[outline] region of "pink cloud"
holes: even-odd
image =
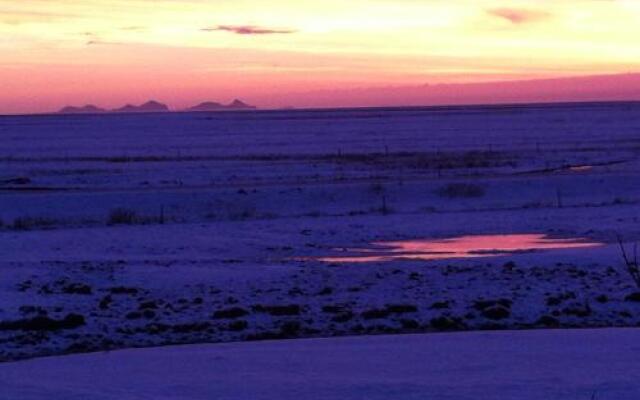
[[[532,22],[547,18],[551,15],[548,12],[532,10],[523,9],[501,8],[498,9],[493,9],[486,11],[491,15],[508,21],[515,25],[522,24]]]

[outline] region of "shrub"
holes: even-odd
[[[381,194],[385,192],[385,186],[380,183],[374,183],[370,185],[370,191],[376,194]]]
[[[9,229],[18,230],[28,230],[40,228],[46,228],[55,225],[55,220],[50,219],[42,217],[20,217],[15,219]]]
[[[476,198],[485,196],[485,191],[484,187],[476,184],[464,183],[453,183],[444,186],[437,190],[437,194],[441,197],[452,198]]]
[[[633,246],[633,254],[627,254],[627,250],[624,245],[621,237],[618,237],[618,241],[620,249],[625,265],[627,271],[638,288],[640,288],[640,264],[638,263],[637,252],[637,242]]]
[[[118,208],[111,211],[109,215],[108,222],[109,225],[113,225],[134,224],[137,219],[137,215],[135,211],[128,209],[122,208]]]

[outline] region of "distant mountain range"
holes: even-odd
[[[112,112],[117,113],[149,113],[166,112],[170,111],[167,105],[152,100],[145,103],[139,106],[128,104],[120,108],[112,110]]]
[[[184,111],[195,112],[219,111],[224,110],[243,110],[256,109],[256,107],[249,105],[245,103],[240,100],[236,99],[231,103],[227,105],[215,102],[204,102],[193,107],[188,108]]]
[[[152,100],[138,106],[129,104],[122,107],[111,110],[104,109],[91,104],[79,107],[71,106],[67,106],[59,110],[58,113],[63,114],[89,114],[112,113],[151,113],[170,112],[168,105]],[[189,112],[204,112],[223,111],[246,110],[256,109],[256,107],[245,103],[237,99],[227,105],[220,103],[210,101],[201,103],[195,106],[180,111]]]
[[[58,111],[59,113],[66,114],[89,114],[102,113],[108,111],[93,105],[86,105],[81,107],[67,106]]]

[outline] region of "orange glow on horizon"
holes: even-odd
[[[292,0],[259,1],[195,0],[167,0],[160,2],[145,0],[0,0],[0,113],[50,111],[67,104],[93,103],[106,107],[156,98],[179,108],[205,100],[226,101],[238,97],[264,107],[324,105],[332,102],[313,98],[315,91],[344,98],[346,90],[375,87],[476,82],[613,74],[640,71],[640,23],[640,2],[633,0],[422,0],[357,0],[350,2],[327,0],[300,3]],[[335,104],[360,104],[354,99]]]

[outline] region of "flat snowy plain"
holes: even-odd
[[[402,333],[543,328],[630,327],[640,325],[640,293],[623,266],[616,238],[621,237],[629,249],[640,238],[639,211],[640,104],[636,103],[375,110],[284,111],[129,115],[0,117],[0,361],[73,353],[176,344]],[[494,248],[469,249],[467,258],[406,254],[384,243],[398,243],[497,235]],[[545,235],[543,240],[590,244],[586,247],[513,251],[504,235]],[[383,258],[365,263],[361,257],[374,254]]]
[[[311,339],[168,347],[47,358],[0,364],[0,399],[100,400],[125,399],[147,400],[270,399],[353,399],[534,400],[637,400],[639,392],[637,362],[639,350],[637,329],[602,329],[598,330],[557,330],[485,332],[354,337],[325,339]]]

